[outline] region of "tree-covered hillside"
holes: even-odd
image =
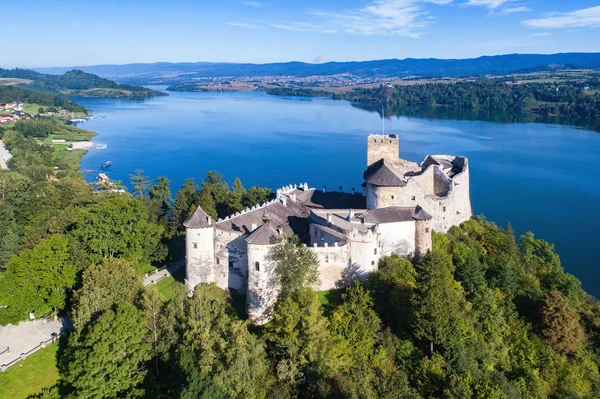
[[[113,81],[101,78],[96,75],[86,73],[80,70],[72,70],[60,75],[54,75],[44,74],[26,69],[0,69],[0,78],[16,78],[29,80],[32,82],[19,84],[19,86],[38,91],[95,97],[143,97],[161,95],[167,95],[164,93],[155,91],[144,87],[125,84],[119,84]]]

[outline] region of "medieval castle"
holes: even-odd
[[[269,259],[271,251],[281,237],[297,236],[314,250],[319,260],[320,282],[319,290],[328,290],[346,285],[351,278],[363,276],[375,270],[381,257],[396,254],[411,258],[427,252],[432,247],[431,230],[442,232],[469,219],[472,215],[469,190],[468,158],[448,155],[426,156],[420,165],[399,158],[399,141],[397,135],[369,135],[368,140],[367,169],[364,174],[362,195],[358,193],[331,192],[309,188],[307,183],[279,188],[274,200],[214,222],[200,207],[186,222],[186,285],[191,291],[197,284],[215,282],[219,287],[246,295],[246,309],[251,322],[258,324],[269,322],[278,291],[273,262]]]

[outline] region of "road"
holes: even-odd
[[[6,162],[12,157],[12,156],[8,150],[4,147],[4,143],[0,139],[0,169],[8,169]]]

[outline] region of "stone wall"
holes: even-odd
[[[275,245],[257,245],[247,244],[248,278],[248,288],[246,300],[246,310],[249,318],[252,323],[260,325],[264,324],[271,320],[279,289],[276,276],[274,271],[275,265],[271,258],[272,251]]]
[[[245,235],[221,229],[217,227],[215,233],[215,281],[220,288],[232,290],[239,294],[243,294],[246,292],[248,267],[247,250],[245,239]]]
[[[350,267],[354,276],[358,278],[364,278],[370,273],[376,270],[380,256],[378,248],[378,236],[377,231],[370,231],[367,233],[361,233],[355,230],[348,234],[350,249]]]
[[[210,227],[199,229],[186,229],[186,282],[188,290],[193,290],[196,285],[200,283],[206,283],[214,281],[215,277],[214,258],[214,227]]]
[[[339,246],[336,244],[332,246],[327,245],[311,246],[312,249],[318,257],[319,263],[320,285],[314,288],[321,291],[339,288],[349,285],[351,274],[349,259],[349,248],[347,244]]]
[[[388,256],[395,254],[406,257],[412,257],[415,252],[415,221],[406,221],[408,222],[387,223],[378,225],[379,239],[379,244],[380,256]]]

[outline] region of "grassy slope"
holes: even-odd
[[[174,274],[159,281],[156,285],[159,292],[162,295],[165,302],[173,298],[175,294],[175,287],[180,284],[183,284],[185,277],[185,267],[180,267]]]
[[[0,374],[0,398],[15,399],[27,398],[30,395],[38,393],[44,388],[48,388],[56,384],[59,378],[56,363],[56,354],[58,347],[56,343],[38,351]]]

